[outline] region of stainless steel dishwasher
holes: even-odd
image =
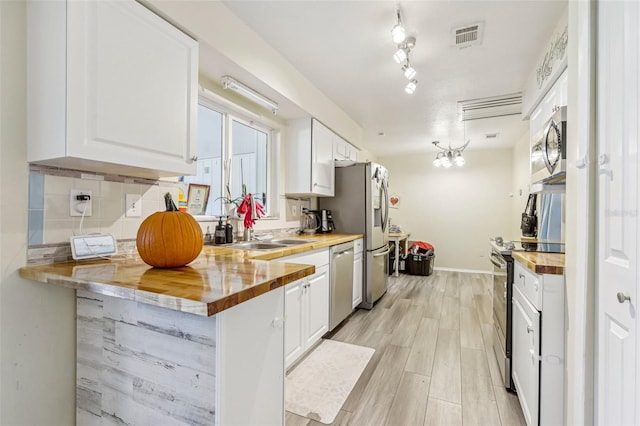
[[[352,312],[353,290],[354,247],[353,241],[330,247],[330,261],[331,277],[330,300],[329,325],[329,330],[333,330],[338,325]]]

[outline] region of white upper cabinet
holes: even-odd
[[[153,178],[164,176],[191,175],[196,173],[198,43],[136,1],[76,1],[28,2],[28,161],[42,164],[75,169]]]
[[[345,140],[338,136],[336,136],[334,146],[334,160],[344,160],[357,161],[358,157],[359,149],[358,149]]]
[[[293,195],[322,196],[334,196],[334,143],[337,136],[331,130],[315,119],[292,120],[287,126],[286,149],[286,176],[285,193]]]
[[[565,70],[533,111],[530,118],[530,134],[532,143],[536,143],[542,136],[540,133],[547,122],[552,116],[557,108],[567,105],[568,91],[568,72]]]

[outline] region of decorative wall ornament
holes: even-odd
[[[555,40],[550,43],[549,49],[545,55],[541,64],[536,70],[536,77],[538,88],[541,88],[546,80],[551,76],[554,66],[564,57],[568,43],[568,27],[565,27],[562,33],[558,34]]]
[[[400,198],[398,194],[393,193],[393,194],[390,195],[389,200],[389,206],[392,208],[398,209],[400,206]]]

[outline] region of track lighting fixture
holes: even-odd
[[[394,55],[393,56],[394,60],[399,64],[403,62],[407,59],[407,52],[406,50],[402,48],[398,48],[398,49]]]
[[[400,9],[399,6],[396,10],[397,22],[391,31],[393,40],[398,47],[393,56],[396,63],[399,64],[406,63],[401,68],[405,77],[410,80],[405,87],[405,92],[412,95],[415,91],[417,86],[416,71],[411,65],[409,55],[416,43],[416,38],[412,36],[408,37],[402,20]]]
[[[392,28],[391,32],[393,40],[396,44],[400,44],[404,41],[406,36],[406,32],[404,27],[402,23],[401,16],[399,8],[397,10],[397,24]]]
[[[410,64],[408,60],[407,59],[407,63],[402,69],[404,73],[404,75],[407,79],[411,80],[415,77],[416,73],[416,71]]]
[[[409,94],[413,94],[415,91],[417,86],[417,82],[419,82],[415,79],[412,79],[405,87],[405,92]]]

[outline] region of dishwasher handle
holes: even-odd
[[[353,251],[352,249],[348,249],[338,252],[334,252],[333,257],[334,260],[344,255],[347,255],[352,253]]]

